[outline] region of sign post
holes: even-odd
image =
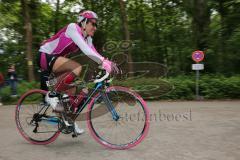
[[[196,100],[200,100],[199,91],[199,80],[200,74],[199,70],[203,70],[204,69],[204,65],[199,63],[200,62],[204,59],[204,53],[205,52],[201,51],[197,50],[199,51],[194,51],[192,54],[192,58],[194,62],[195,60],[196,64],[192,64],[192,70],[196,70],[196,84],[195,88],[196,94]]]

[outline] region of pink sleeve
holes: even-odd
[[[91,47],[93,51],[97,54],[101,56],[97,51],[94,46],[93,43]]]
[[[104,57],[99,54],[96,50],[93,45],[91,46],[88,45],[84,39],[81,32],[81,28],[76,24],[74,23],[70,23],[72,24],[69,24],[66,31],[66,35],[71,38],[76,45],[81,49],[83,53],[93,60],[99,64],[103,63]]]

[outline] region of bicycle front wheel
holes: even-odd
[[[47,91],[35,89],[37,90],[31,90],[23,95],[18,102],[15,113],[15,119],[17,127],[21,135],[28,141],[33,144],[42,144],[42,145],[51,143],[52,142],[59,136],[60,132],[58,128],[59,124],[59,120],[58,116],[54,113],[52,111],[52,107],[51,107],[44,102],[44,98],[46,94],[46,92]]]
[[[108,148],[115,149],[128,149],[133,147],[140,143],[146,136],[149,129],[149,110],[145,102],[138,94],[131,90],[124,87],[114,86],[106,89],[106,96],[110,103],[110,108],[108,103],[106,103],[106,99],[99,93],[94,96],[88,107],[87,120],[88,127],[91,134],[97,142],[104,146]]]

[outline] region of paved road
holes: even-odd
[[[147,138],[138,146],[130,150],[118,151],[105,149],[93,140],[87,131],[85,134],[75,139],[68,135],[62,135],[52,144],[45,146],[32,145],[26,142],[19,134],[16,129],[14,119],[14,106],[0,106],[0,160],[42,160],[46,159],[53,160],[53,159],[60,160],[73,160],[78,159],[85,160],[120,160],[124,159],[139,160],[143,159],[150,160],[236,160],[240,160],[240,101],[215,101],[213,102],[148,102],[151,112],[151,124],[150,131]],[[79,123],[86,127],[84,121]]]

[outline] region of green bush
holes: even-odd
[[[145,99],[149,100],[149,99],[153,100],[158,99],[162,96],[172,91],[173,89],[173,85],[166,80],[157,78],[130,78],[132,79],[128,79],[121,81],[114,81],[113,84],[114,85],[129,87],[131,89],[137,92]]]
[[[117,82],[116,84],[129,87],[138,92],[146,99],[161,100],[159,99],[176,100],[191,100],[195,99],[195,76],[191,75],[187,76],[180,76],[162,79],[162,78],[156,79],[158,78],[144,78],[121,81]],[[200,95],[205,99],[240,99],[240,75],[229,77],[225,77],[222,75],[201,75],[199,83],[199,87]],[[159,85],[158,90],[148,90],[147,86],[151,86],[152,85]],[[144,88],[147,90],[138,90],[139,86],[140,88]]]
[[[168,78],[134,78],[122,80],[123,81],[115,80],[113,81],[113,85],[123,86],[128,87],[137,92],[146,100],[159,100],[163,99],[168,100],[193,100],[195,97],[195,78],[193,74],[188,76],[180,76]],[[240,75],[229,77],[225,77],[221,75],[201,75],[199,83],[200,91],[200,95],[205,99],[240,99]],[[24,81],[18,84],[18,95],[21,95],[30,89],[34,89],[39,88],[39,82],[33,82],[29,83],[29,82]],[[10,87],[8,86],[3,88],[1,92],[2,100],[5,103],[16,103],[18,98],[11,98],[10,93]],[[93,83],[87,86],[93,87]]]
[[[235,99],[240,98],[240,76],[228,77],[218,76],[220,77],[214,77],[206,76],[202,78],[200,82],[200,88],[202,91],[202,95],[207,99]]]
[[[17,84],[17,94],[20,96],[29,90],[34,89],[40,88],[39,87],[39,83],[34,81],[32,82],[23,81]],[[11,91],[10,86],[6,86],[1,89],[1,91],[0,96],[2,97],[2,101],[6,104],[6,103],[8,104],[12,104],[16,103],[19,97],[11,97]]]
[[[174,87],[171,92],[164,96],[160,97],[160,99],[170,99],[174,100],[178,99],[185,100],[192,100],[194,97],[194,90],[195,84],[193,80],[189,79],[189,77],[175,77],[177,78],[172,78],[168,79],[169,83],[173,85]]]

